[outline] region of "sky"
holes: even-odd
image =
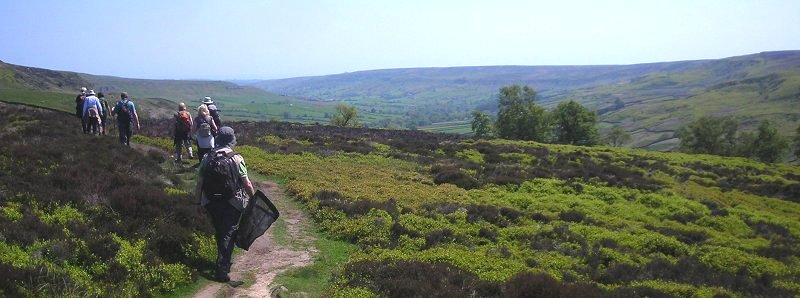
[[[698,0],[568,1],[373,0],[290,0],[214,1],[196,0],[80,1],[0,0],[0,60],[19,65],[133,78],[166,79],[273,79],[391,68],[503,65],[592,65],[625,64],[721,58],[778,50],[800,50],[800,0],[722,1]]]

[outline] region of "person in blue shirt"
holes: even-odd
[[[84,119],[87,124],[87,128],[86,132],[89,133],[96,134],[100,133],[100,123],[101,119],[100,116],[103,112],[102,106],[99,99],[96,96],[94,90],[89,90],[83,104],[82,115]]]
[[[132,134],[131,124],[135,121],[137,129],[141,129],[138,115],[136,111],[134,103],[130,99],[126,92],[122,92],[120,96],[121,100],[117,102],[112,110],[112,115],[117,115],[118,126],[120,142],[125,145],[130,146],[130,141]]]

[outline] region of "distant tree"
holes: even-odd
[[[750,146],[751,155],[747,156],[763,162],[772,163],[781,161],[785,154],[789,148],[789,141],[778,133],[777,129],[769,120],[763,120],[760,124],[755,138]]]
[[[332,117],[331,122],[332,125],[344,127],[359,127],[360,125],[357,120],[358,114],[357,109],[353,106],[348,105],[344,104],[338,104],[335,108],[335,113]]]
[[[475,110],[472,114],[473,118],[471,127],[473,132],[475,136],[483,136],[491,134],[492,130],[492,125],[490,117],[486,114]]]
[[[499,109],[495,126],[497,134],[502,138],[510,139],[529,140],[544,142],[548,136],[548,130],[549,124],[543,108],[537,106],[534,102],[536,95],[535,90],[528,86],[521,87],[517,85],[501,87],[499,91],[498,104]]]
[[[560,103],[551,113],[554,124],[554,136],[557,143],[565,144],[589,146],[597,144],[598,140],[598,135],[597,128],[598,118],[596,113],[587,109],[583,105],[571,100],[569,101]]]
[[[623,108],[625,105],[624,101],[620,100],[622,99],[617,98],[614,102],[614,109],[617,110]]]
[[[630,139],[631,137],[630,133],[621,127],[616,126],[606,135],[606,142],[612,146],[619,147]]]
[[[685,126],[680,128],[676,133],[680,141],[679,150],[687,153],[710,154],[728,156],[735,154],[737,141],[736,134],[738,126],[738,122],[731,117],[723,117],[703,116]]]
[[[385,118],[378,121],[378,126],[382,128],[390,128],[392,125],[392,120],[388,118]]]

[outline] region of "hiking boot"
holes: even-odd
[[[224,273],[220,274],[221,273],[216,273],[214,276],[214,280],[220,282],[222,282],[226,283],[231,281],[229,275]]]
[[[227,282],[228,285],[234,288],[238,287],[244,284],[244,282],[242,281],[237,281],[231,280]]]

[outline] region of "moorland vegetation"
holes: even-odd
[[[329,294],[337,296],[514,296],[523,293],[536,293],[546,296],[794,296],[800,293],[800,167],[784,164],[765,164],[741,158],[652,152],[603,146],[587,147],[427,133],[418,131],[362,129],[274,122],[236,122],[238,151],[244,155],[252,172],[285,178],[288,191],[304,204],[318,225],[330,236],[357,244],[359,248],[334,278]],[[168,147],[167,122],[152,122],[144,140]]]
[[[160,151],[154,150],[145,154],[120,145],[115,137],[95,137],[81,134],[77,118],[67,113],[13,105],[0,104],[0,141],[4,144],[0,150],[0,277],[0,297],[107,297],[116,296],[139,297],[171,292],[177,287],[195,280],[201,268],[210,268],[217,254],[210,227],[181,180],[172,172],[163,170],[162,165],[168,158]]]

